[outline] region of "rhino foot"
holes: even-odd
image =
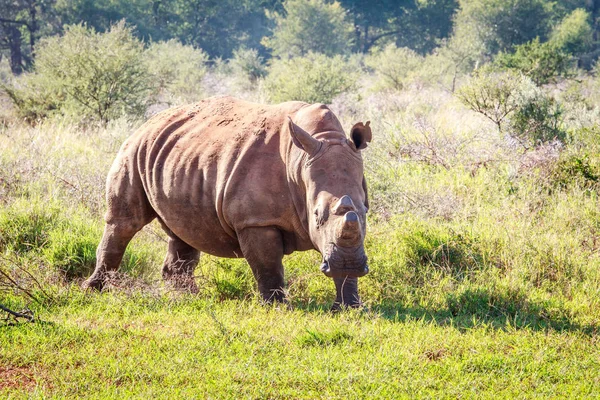
[[[100,279],[91,277],[90,278],[83,282],[81,286],[83,290],[102,291],[104,287],[104,279]]]

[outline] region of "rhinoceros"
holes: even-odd
[[[277,105],[262,105],[225,97],[217,97],[164,111],[153,117],[124,142],[108,174],[106,190],[107,211],[103,236],[97,250],[97,262],[94,272],[84,283],[84,287],[102,290],[108,273],[118,268],[127,245],[136,233],[156,218],[168,235],[168,251],[162,267],[163,278],[175,285],[197,291],[193,276],[201,252],[221,257],[245,258],[250,266],[262,297],[266,302],[285,301],[283,256],[295,251],[318,250],[322,256],[321,272],[334,279],[337,295],[333,308],[360,306],[357,278],[369,273],[364,245],[368,199],[361,152],[373,138],[368,122],[355,124],[347,137],[338,119],[326,105],[288,102]]]

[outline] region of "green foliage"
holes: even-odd
[[[469,82],[460,88],[456,94],[461,101],[472,110],[481,114],[495,123],[499,130],[502,131],[505,120],[522,106],[527,103],[530,98],[534,97],[537,89],[530,79],[518,73],[511,71],[496,73],[485,71],[480,71],[473,76]]]
[[[358,76],[356,67],[352,65],[341,56],[328,57],[322,54],[310,53],[306,56],[272,61],[269,71],[269,75],[265,78],[265,88],[272,102],[280,102],[296,100],[312,103],[318,102],[331,103],[334,97],[341,93],[352,90],[355,86]]]
[[[551,4],[543,0],[459,0],[460,8],[455,17],[454,35],[462,41],[474,41],[479,47],[479,56],[485,59],[490,57],[501,51],[508,51],[515,45],[526,43],[537,37],[545,39],[548,33],[551,15]]]
[[[148,93],[149,85],[143,66],[142,59],[143,46],[133,35],[132,30],[121,21],[104,34],[80,25],[66,27],[65,35],[44,39],[37,49],[36,73],[56,82],[60,91],[65,93],[67,101],[63,108],[66,113],[95,119],[106,124],[110,119],[125,115],[140,115],[144,110],[145,100]]]
[[[539,37],[529,42],[515,47],[514,53],[500,53],[494,61],[495,65],[502,69],[512,69],[520,72],[532,79],[536,84],[540,85],[555,82],[557,77],[561,76],[566,77],[570,76],[571,72],[571,56],[563,50],[564,49],[553,41],[540,43]]]
[[[272,51],[273,55],[280,58],[287,58],[307,55],[311,52],[320,53],[330,56],[349,53],[352,45],[352,36],[353,26],[346,19],[346,12],[338,2],[329,3],[323,0],[285,0],[283,4],[285,14],[274,12],[268,14],[275,24],[272,36],[263,38],[263,44]]]
[[[560,188],[565,189],[572,187],[576,187],[588,189],[597,189],[600,181],[600,171],[597,166],[592,163],[593,157],[586,153],[574,152],[572,151],[563,153],[554,167],[552,174],[552,183]]]
[[[145,109],[145,103],[150,87],[142,62],[143,45],[133,36],[132,31],[122,22],[113,26],[109,32],[103,34],[79,25],[66,27],[65,35],[42,39],[39,43],[33,76],[27,76],[13,88],[8,89],[9,94],[23,117],[33,121],[59,111],[64,114],[76,116],[80,119],[91,119],[106,123],[111,119],[124,115],[140,115]]]
[[[93,270],[96,260],[96,249],[101,237],[101,230],[99,224],[91,222],[87,216],[78,210],[71,210],[68,217],[65,212],[57,203],[43,204],[39,199],[31,200],[20,199],[4,209],[0,211],[0,254],[13,254],[19,257],[32,257],[68,279],[88,277]],[[142,275],[147,272],[150,259],[148,252],[144,248],[133,249],[129,248],[124,255],[121,271],[137,275]]]
[[[36,251],[47,246],[49,232],[56,220],[58,209],[49,207],[43,207],[39,204],[30,204],[22,200],[9,208],[4,209],[0,214],[0,252],[10,251],[21,255],[31,251]]]
[[[407,48],[398,48],[393,44],[389,44],[382,50],[374,50],[365,60],[365,64],[373,70],[378,78],[378,89],[389,89],[402,90],[412,74],[422,66],[424,59],[413,51]]]
[[[528,147],[529,143],[536,144],[548,142],[554,140],[564,140],[566,134],[561,126],[563,114],[562,108],[558,102],[553,98],[537,90],[535,95],[527,99],[514,114],[511,119],[511,128],[513,137],[518,138],[521,143]]]
[[[527,149],[535,144],[551,141],[555,139],[564,140],[565,132],[561,129],[562,115],[562,109],[555,99],[545,94],[528,78],[520,73],[509,70],[501,73],[482,70],[476,74],[468,83],[461,87],[457,93],[457,97],[472,110],[484,116],[496,124],[498,130],[509,134]]]
[[[550,40],[559,48],[571,54],[576,55],[583,53],[589,50],[593,40],[593,30],[590,24],[590,14],[583,9],[579,8],[573,11],[568,15],[553,29]]]
[[[173,39],[168,41],[152,43],[144,53],[144,63],[155,90],[161,94],[188,102],[199,99],[202,88],[202,80],[207,71],[208,55],[203,51],[181,43]]]
[[[250,84],[255,84],[258,80],[266,75],[267,71],[263,58],[259,56],[258,51],[254,49],[239,48],[233,52],[233,58],[229,62],[229,66],[231,69],[231,73],[240,80],[244,81]]]
[[[35,123],[60,112],[61,108],[66,100],[66,94],[60,88],[60,83],[55,81],[54,78],[34,73],[28,73],[13,79],[13,83],[3,84],[2,87],[9,97],[15,106],[17,116],[31,124]]]

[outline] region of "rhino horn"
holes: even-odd
[[[352,200],[349,195],[344,195],[337,201],[333,207],[332,212],[336,215],[343,215],[348,212],[351,211],[355,211],[356,209],[354,204]]]
[[[289,128],[290,134],[292,138],[294,144],[302,149],[312,156],[319,150],[321,146],[321,142],[313,137],[308,133],[300,127],[294,123],[290,117],[288,117]]]
[[[344,216],[340,228],[338,232],[338,243],[344,247],[351,247],[355,245],[360,241],[361,233],[359,218],[356,212],[352,211],[348,211]]]

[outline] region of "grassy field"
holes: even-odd
[[[317,252],[297,253],[284,259],[291,309],[260,306],[251,272],[245,261],[204,256],[196,272],[200,293],[194,296],[174,292],[158,279],[166,246],[165,237],[156,223],[144,228],[128,248],[122,268],[105,294],[82,293],[78,285],[92,270],[102,227],[104,179],[117,148],[141,121],[115,120],[105,127],[82,126],[65,119],[50,119],[33,126],[10,120],[0,125],[0,303],[18,311],[28,306],[35,314],[36,322],[0,321],[0,397],[5,398],[394,398],[398,397],[465,398],[600,397],[600,215],[597,192],[600,174],[598,106],[566,101],[563,126],[568,138],[524,150],[445,91],[419,88],[398,92],[338,97],[332,107],[347,128],[355,121],[371,119],[375,138],[365,155],[371,202],[366,246],[372,272],[358,283],[365,309],[332,314],[328,311],[334,299],[334,284],[319,272]],[[586,81],[577,90],[585,95]]]
[[[38,316],[44,322],[1,327],[0,354],[3,366],[0,370],[0,396],[12,398],[44,397],[124,398],[401,398],[406,397],[459,398],[595,397],[600,384],[600,353],[597,336],[575,327],[558,330],[516,326],[510,318],[488,321],[475,318],[456,321],[400,308],[396,310],[349,312],[333,315],[318,308],[289,310],[265,307],[248,300],[215,301],[184,296],[176,298],[161,296],[87,295],[72,293],[67,304],[45,308]]]

